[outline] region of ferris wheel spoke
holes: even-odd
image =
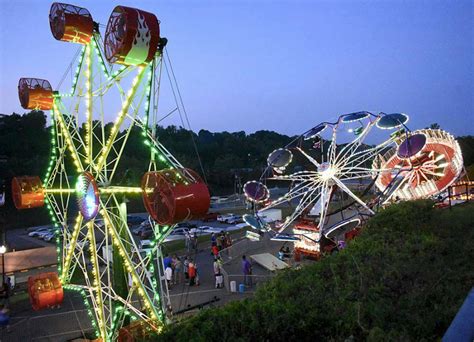
[[[286,194],[273,201],[268,205],[261,209],[264,210],[276,207],[285,203],[290,203],[294,199],[302,196],[312,187],[316,187],[321,183],[318,181],[308,180],[298,184],[290,189]]]
[[[157,320],[159,316],[157,309],[154,305],[155,300],[150,297],[149,291],[147,291],[147,288],[153,288],[153,283],[148,272],[144,277],[140,277],[140,275],[136,268],[136,264],[131,259],[136,257],[141,258],[138,252],[138,247],[130,255],[125,246],[124,242],[130,243],[129,239],[122,240],[120,233],[116,230],[116,226],[112,224],[113,220],[109,211],[101,204],[102,209],[100,209],[106,228],[111,236],[114,244],[118,248],[120,256],[121,257],[128,272],[130,273],[138,295],[145,303],[146,309],[150,312],[150,316],[153,320]],[[128,227],[126,227],[126,223],[121,223],[124,225],[122,229],[126,229],[126,232],[130,233]],[[144,283],[145,279],[148,284],[146,287]],[[134,239],[131,245],[135,244]],[[116,201],[115,197],[113,196],[114,201]]]
[[[339,168],[347,165],[360,166],[372,160],[380,154],[383,150],[388,148],[393,142],[392,137],[379,144],[375,146],[366,148],[362,150],[357,150],[364,141],[360,140],[357,145],[350,150],[345,152],[344,155],[339,154],[338,161]]]
[[[93,285],[95,292],[95,297],[97,305],[96,310],[95,309],[97,316],[99,329],[101,332],[102,336],[106,336],[106,328],[107,324],[103,298],[102,293],[101,279],[98,259],[97,257],[96,242],[94,228],[94,224],[92,220],[86,223],[88,230],[89,249],[90,253],[89,255],[90,261],[92,265]]]
[[[328,155],[327,162],[328,162],[332,165],[334,164],[336,156],[337,148],[337,125],[333,127],[332,137],[330,145],[328,149]]]
[[[286,219],[284,225],[278,229],[278,233],[282,232],[298,217],[313,203],[321,196],[321,187],[315,187],[311,189],[306,191],[303,195],[295,210],[294,210],[289,219]]]
[[[56,100],[53,105],[53,109],[52,111],[54,116],[58,119],[62,134],[64,135],[67,145],[73,159],[74,165],[75,163],[76,168],[82,172],[84,169],[82,165],[82,161],[74,144],[73,139],[70,132],[67,127],[62,113],[57,109]]]
[[[345,192],[351,197],[358,203],[367,210],[368,210],[369,213],[374,214],[374,212],[359,198],[354,194],[353,193],[342,181],[335,177],[332,178],[332,179],[339,187],[339,188]]]
[[[81,230],[82,224],[82,215],[77,215],[74,226],[69,243],[69,246],[66,246],[67,253],[63,262],[62,273],[61,277],[63,281],[69,281],[70,275],[69,276],[70,266],[71,260],[76,250],[79,234]]]
[[[314,165],[317,167],[319,167],[320,163],[319,163],[312,157],[305,152],[299,147],[295,148],[304,156]]]
[[[345,145],[334,159],[332,159],[332,163],[336,165],[339,165],[343,159],[344,160],[348,155],[352,155],[355,154],[357,150],[361,145],[374,125],[375,125],[376,121],[372,121],[374,122],[369,122],[364,128],[363,130],[352,142]]]
[[[318,177],[318,173],[313,171],[303,171],[301,172],[297,172],[292,174],[286,175],[275,175],[267,179],[272,180],[293,181],[297,182],[310,181],[312,181]]]
[[[93,97],[92,92],[92,53],[91,51],[92,47],[92,42],[87,45],[86,50],[86,71],[85,75],[86,79],[85,82],[86,86],[85,93],[86,91],[85,98],[86,105],[85,114],[86,119],[85,122],[85,148],[86,158],[87,164],[93,164],[93,140],[92,113],[92,101]]]
[[[320,217],[318,226],[320,230],[321,231],[322,231],[324,227],[331,196],[333,190],[333,186],[328,186],[327,182],[326,181],[321,191],[320,210]]]
[[[105,145],[102,149],[98,161],[97,169],[102,169],[106,161],[118,134],[121,126],[127,114],[133,99],[135,95],[147,68],[141,67],[139,70],[132,83],[132,87],[128,93],[124,103],[120,112],[113,126],[112,126],[110,134]]]

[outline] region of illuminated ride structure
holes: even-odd
[[[294,241],[295,253],[317,258],[323,253],[335,249],[338,244],[356,236],[361,223],[379,207],[395,201],[434,197],[441,193],[457,180],[463,169],[463,161],[459,145],[452,135],[439,129],[427,129],[410,131],[406,125],[409,118],[406,114],[397,113],[389,114],[363,111],[339,116],[334,122],[323,122],[299,136],[286,146],[270,153],[267,160],[268,165],[260,180],[248,182],[244,185],[244,192],[248,201],[254,203],[254,215],[244,215],[244,221],[262,233],[268,232],[273,240]],[[281,224],[267,224],[264,219],[266,210],[279,207],[292,213]],[[275,185],[282,184],[289,189],[280,198],[271,198],[269,184]],[[291,233],[284,232],[288,227],[293,229]],[[383,140],[374,146],[373,140]]]
[[[48,81],[34,78],[21,78],[18,87],[21,104],[25,109],[51,111],[51,156],[47,172],[43,178],[27,176],[14,178],[12,184],[14,203],[18,209],[34,208],[45,205],[49,211],[56,232],[59,277],[54,272],[31,278],[29,282],[30,297],[34,308],[39,309],[60,304],[63,297],[63,288],[75,290],[82,294],[97,335],[102,341],[115,340],[127,332],[160,331],[166,319],[169,297],[163,275],[160,245],[178,222],[199,217],[207,212],[210,202],[207,186],[195,172],[182,166],[157,139],[155,130],[158,121],[159,95],[163,69],[174,78],[169,58],[165,49],[166,39],[160,37],[158,20],[153,13],[117,5],[109,18],[104,41],[89,11],[72,5],[53,3],[49,15],[51,30],[55,39],[81,44],[74,60],[70,87],[66,91],[54,90]],[[134,186],[124,186],[119,176],[121,158],[132,131],[138,131],[142,135],[144,149],[149,149],[150,159],[143,167],[142,181]],[[127,224],[126,196],[142,195],[153,228],[152,250],[141,251]],[[175,111],[183,111],[181,98],[177,97]],[[112,124],[107,124],[105,116],[117,113]],[[177,92],[175,80],[169,77],[173,93]]]

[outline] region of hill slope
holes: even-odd
[[[352,336],[355,340],[432,340],[442,337],[474,282],[474,269],[471,264],[474,259],[474,204],[459,206],[450,210],[435,210],[429,201],[399,203],[390,207],[371,219],[364,232],[343,251],[300,270],[284,271],[273,280],[260,288],[253,299],[231,303],[221,308],[205,310],[196,316],[166,329],[159,340],[168,341],[286,341],[295,339],[302,340],[344,340]]]

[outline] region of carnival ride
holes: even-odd
[[[436,196],[456,181],[463,169],[462,155],[458,143],[451,134],[438,129],[427,129],[412,131],[407,127],[408,115],[400,113],[386,114],[363,111],[339,116],[334,122],[324,122],[315,126],[295,139],[286,146],[275,150],[269,154],[266,169],[259,180],[247,182],[243,187],[246,199],[254,204],[254,215],[245,215],[244,219],[250,226],[263,233],[268,232],[274,240],[294,242],[295,253],[319,258],[322,252],[333,249],[339,241],[354,237],[361,222],[379,207],[398,200],[409,200]],[[282,224],[277,226],[268,224],[262,218],[266,209],[287,207],[291,213]],[[280,198],[271,198],[271,192],[267,184],[286,184],[288,191]],[[293,228],[291,233],[283,233],[287,228]],[[374,140],[383,141],[373,145]]]
[[[165,48],[167,40],[160,36],[159,22],[155,15],[142,10],[121,6],[115,7],[108,21],[103,41],[99,30],[100,25],[94,21],[88,9],[61,3],[53,3],[49,15],[50,26],[53,36],[58,40],[80,44],[80,48],[66,73],[73,72],[70,87],[65,91],[64,79],[56,90],[46,79],[20,78],[18,88],[21,105],[26,109],[51,111],[51,156],[47,172],[43,178],[32,176],[15,177],[12,182],[13,200],[18,209],[47,206],[56,232],[59,277],[53,272],[29,280],[29,290],[34,309],[60,304],[63,297],[63,288],[77,291],[82,294],[97,335],[104,341],[117,339],[124,326],[134,326],[128,330],[140,331],[145,330],[160,331],[165,321],[169,300],[163,274],[160,246],[176,223],[204,215],[209,208],[210,198],[207,186],[195,172],[182,166],[157,139],[156,126],[164,111],[159,104],[162,75],[168,75],[176,106],[171,112],[185,113],[169,57]],[[148,165],[144,165],[141,184],[134,186],[122,185],[120,178],[120,161],[128,140],[134,130],[141,131],[145,148],[149,149],[150,155]],[[127,196],[141,195],[154,227],[153,249],[145,253],[140,250],[127,225]],[[114,123],[107,124],[106,118],[116,112]]]

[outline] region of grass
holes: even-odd
[[[474,270],[471,265],[474,258],[474,203],[456,206],[452,209],[434,209],[431,201],[418,201],[398,203],[383,210],[370,220],[359,236],[340,252],[297,270],[283,270],[272,280],[258,288],[254,297],[243,301],[234,301],[220,308],[203,310],[199,314],[176,325],[169,325],[157,340],[172,341],[282,341],[294,340],[335,341],[429,341],[441,339],[472,286],[474,282]]]

